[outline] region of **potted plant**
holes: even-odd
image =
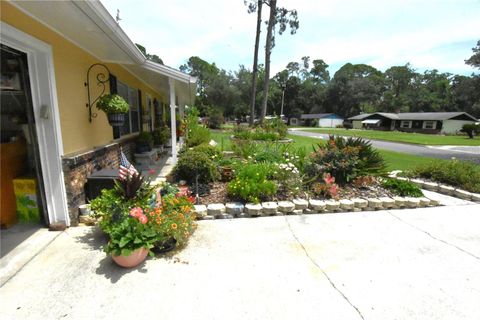
[[[107,94],[109,95],[104,95],[100,98],[96,104],[97,109],[101,110],[106,113],[109,122],[111,126],[122,126],[125,120],[125,115],[129,110],[129,106],[127,102],[120,96],[116,94]]]
[[[163,145],[167,147],[170,146],[171,146],[171,131],[169,127],[168,126],[164,126],[160,129],[161,141],[163,141]]]
[[[153,142],[154,144],[154,139],[152,133],[144,131],[138,135],[138,136],[135,142],[136,144],[136,152],[138,153],[142,153],[147,152],[152,150]]]
[[[100,228],[108,237],[109,241],[104,250],[118,265],[128,268],[134,267],[143,262],[148,255],[154,256],[154,252],[160,252],[178,244],[184,244],[189,236],[193,232],[195,217],[193,210],[192,200],[186,197],[165,196],[161,203],[157,195],[157,186],[151,184],[140,175],[136,174],[125,179],[116,181],[114,188],[102,190],[102,194],[91,202],[91,207],[96,218],[98,218]]]

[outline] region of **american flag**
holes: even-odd
[[[119,175],[119,179],[124,180],[129,176],[132,177],[130,176],[138,175],[138,171],[135,168],[128,160],[122,150],[121,152],[120,158]]]

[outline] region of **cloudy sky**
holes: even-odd
[[[281,70],[291,61],[299,61],[304,56],[309,56],[313,59],[323,59],[329,66],[331,75],[345,63],[365,63],[383,71],[391,66],[409,63],[418,71],[433,69],[458,74],[470,75],[475,70],[463,62],[472,55],[472,49],[480,38],[480,0],[324,0],[278,0],[279,6],[297,10],[301,26],[294,36],[287,32],[276,38],[276,44],[272,56],[272,75]],[[256,16],[247,12],[242,0],[173,0],[169,1],[141,0],[100,0],[114,18],[119,8],[121,20],[120,25],[133,41],[144,45],[149,53],[159,55],[167,65],[177,68],[191,56],[197,56],[226,70],[237,70],[240,64],[252,68]],[[261,41],[260,63],[264,61],[264,37]],[[264,7],[265,19],[268,13],[268,7]],[[265,26],[262,35],[266,33]]]

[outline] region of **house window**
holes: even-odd
[[[125,123],[121,130],[120,135],[130,134],[131,133],[139,132],[140,126],[140,116],[139,107],[138,90],[130,87],[123,83],[117,80],[117,87],[118,95],[122,96],[126,100],[130,107],[129,113],[127,113]]]
[[[435,129],[436,127],[436,121],[424,121],[423,124],[423,129]]]
[[[411,128],[412,122],[413,121],[408,121],[402,120],[400,126],[402,128]]]

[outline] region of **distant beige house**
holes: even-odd
[[[454,134],[459,132],[464,124],[475,123],[479,120],[465,112],[434,112],[412,113],[380,113],[375,113],[363,114],[348,118],[352,123],[354,129],[369,129],[389,131],[397,130],[398,131],[435,134],[439,133],[448,134]]]

